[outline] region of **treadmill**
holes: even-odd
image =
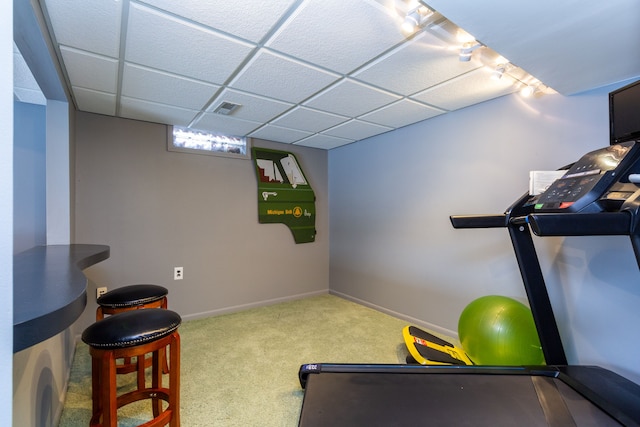
[[[568,365],[531,234],[540,236],[626,235],[630,237],[633,249],[640,267],[640,144],[639,140],[613,145],[587,153],[573,164],[563,168],[567,172],[538,196],[523,195],[503,214],[450,216],[453,228],[507,228],[512,243],[547,365],[519,367],[317,363],[301,365],[299,372],[300,384],[305,391],[299,422],[300,427],[329,426],[425,426],[429,425],[482,426],[640,426],[640,385],[602,367]]]

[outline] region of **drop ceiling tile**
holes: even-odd
[[[458,52],[449,48],[449,46],[436,37],[428,33],[421,33],[417,37],[370,64],[362,70],[352,76],[366,82],[403,95],[410,95],[430,87],[441,82],[465,73],[482,66],[480,62],[474,59],[468,62],[461,62],[458,58]],[[402,78],[388,78],[396,75]]]
[[[205,113],[201,118],[194,123],[192,127],[217,133],[220,133],[235,136],[245,136],[262,124],[257,122],[243,120],[232,117],[214,113]]]
[[[377,2],[366,0],[307,0],[292,16],[267,45],[271,48],[341,73],[346,73],[352,71],[365,62],[375,57],[404,39],[396,20]]]
[[[309,132],[291,129],[268,124],[250,134],[251,137],[284,143],[292,143],[308,136],[313,135]]]
[[[268,121],[294,106],[294,104],[288,103],[267,98],[256,95],[245,93],[230,89],[225,89],[214,101],[208,110],[211,111],[219,106],[223,102],[229,102],[242,105],[232,113],[233,117],[245,120],[260,122],[264,122]]]
[[[400,96],[394,95],[355,81],[348,79],[344,79],[303,104],[322,110],[353,117],[366,113],[398,100]]]
[[[63,0],[45,0],[45,5],[53,27],[57,43],[112,57],[118,57],[119,52],[122,5],[123,1],[85,0],[78,2]]]
[[[382,126],[357,120],[351,120],[349,121],[322,132],[322,134],[344,138],[352,140],[359,140],[383,133],[393,130],[393,127]]]
[[[355,141],[322,134],[316,134],[295,143],[298,145],[316,148],[325,149],[330,149],[349,144]]]
[[[38,89],[36,90],[17,87],[14,87],[14,95],[16,99],[20,102],[32,104],[42,105],[46,105],[47,101],[45,97],[42,92]]]
[[[273,124],[293,129],[303,130],[313,133],[319,132],[348,120],[349,118],[303,107],[298,107],[273,121]]]
[[[246,1],[220,1],[215,3],[215,7],[209,2],[198,0],[182,0],[178,2],[174,0],[142,0],[149,4],[211,27],[257,43],[266,35],[294,2],[294,0]]]
[[[14,43],[13,66],[13,79],[14,87],[17,87],[34,91],[39,91],[41,90],[26,62]]]
[[[217,84],[224,83],[232,73],[253,49],[253,45],[233,39],[184,20],[132,3],[130,8],[125,59],[130,62]]]
[[[249,63],[230,85],[233,88],[280,100],[297,103],[303,100],[337,80],[339,76],[262,49]]]
[[[201,110],[220,87],[216,85],[190,79],[159,71],[125,63],[123,73],[121,94],[126,97],[135,98],[152,102],[170,105],[191,110]]]
[[[440,115],[445,112],[407,99],[404,99],[395,103],[360,117],[360,119],[368,121],[385,126],[397,128],[401,127]]]
[[[65,46],[61,46],[60,49],[66,71],[72,86],[85,88],[105,92],[116,93],[117,89],[118,69],[118,60]]]
[[[172,124],[183,126],[187,126],[197,113],[197,111],[174,107],[174,106],[149,102],[137,99],[125,97],[120,97],[120,115],[121,117],[157,123]]]
[[[115,116],[116,110],[116,98],[115,94],[100,92],[84,88],[74,87],[72,89],[78,110],[88,112],[106,115]]]
[[[505,75],[500,79],[496,80],[491,78],[493,71],[486,67],[479,69],[426,90],[411,97],[414,99],[451,111],[505,95],[514,92],[518,90],[518,82]]]

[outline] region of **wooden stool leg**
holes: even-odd
[[[170,346],[170,352],[171,368],[169,372],[169,385],[171,392],[169,398],[169,405],[172,409],[173,413],[171,418],[170,427],[180,427],[180,374],[179,376],[180,368],[180,337],[177,331],[172,334],[172,340]]]
[[[101,366],[99,370],[100,379],[99,383],[101,388],[100,393],[100,405],[102,408],[102,427],[117,427],[117,412],[116,383],[116,367],[114,353],[110,351],[104,351],[100,361]]]
[[[146,387],[145,380],[145,368],[146,364],[145,355],[140,355],[136,357],[137,369],[137,386],[140,391]],[[125,363],[127,359],[131,358],[125,358]]]
[[[162,385],[162,372],[160,358],[160,352],[161,351],[157,350],[152,353],[152,389],[159,389]],[[153,414],[154,418],[159,416],[162,411],[162,399],[158,398],[152,398],[152,406]]]

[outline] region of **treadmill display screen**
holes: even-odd
[[[586,154],[567,171],[563,177],[555,181],[538,199],[535,205],[536,211],[579,211],[599,197],[615,180],[614,175],[606,173],[615,170],[633,147],[634,143],[623,143],[609,146]]]

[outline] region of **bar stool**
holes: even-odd
[[[150,309],[123,312],[108,317],[93,324],[83,331],[82,340],[89,345],[92,362],[92,392],[93,408],[90,426],[117,427],[117,412],[118,408],[137,401],[151,399],[153,419],[144,423],[144,427],[156,427],[168,424],[172,427],[179,427],[179,400],[180,338],[177,330],[181,323],[181,317],[173,311],[158,309]],[[132,391],[117,396],[116,371],[116,359],[128,357],[144,358],[146,353],[152,353],[151,387],[147,387],[145,382]],[[168,387],[164,387],[162,380],[161,357],[168,345],[169,362],[171,366]],[[163,411],[163,401],[169,404]]]
[[[106,314],[114,314],[126,311],[144,308],[167,308],[167,298],[168,290],[164,287],[158,285],[146,284],[137,284],[116,288],[104,294],[97,299],[98,307],[96,313],[96,321],[103,319]]]
[[[107,315],[111,315],[132,310],[151,308],[160,308],[167,309],[168,305],[167,298],[168,290],[164,287],[158,285],[148,284],[137,284],[116,288],[104,294],[97,299],[98,307],[96,311],[96,321],[102,320]],[[151,360],[140,359],[137,363],[132,363],[130,358],[125,358],[124,362],[117,367],[117,373],[122,374],[130,373],[137,370],[138,374],[138,382],[144,381],[144,370],[150,366]],[[163,373],[168,373],[168,365],[165,357],[163,360]]]

